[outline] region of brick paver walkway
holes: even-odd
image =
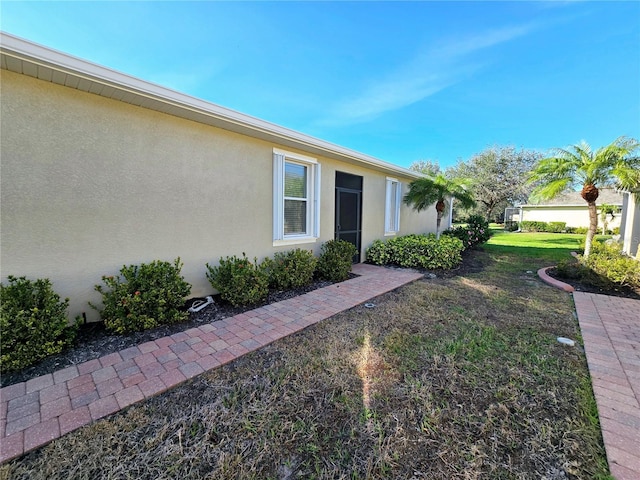
[[[588,365],[592,380],[608,460],[612,475],[618,480],[640,480],[640,300],[636,300],[574,291],[574,299],[584,343]]]
[[[153,341],[148,342],[46,375],[0,389],[0,463],[37,448],[69,432],[171,388],[195,376],[229,362],[245,354],[382,294],[422,277],[420,273],[359,264],[352,269],[359,277],[303,295]]]

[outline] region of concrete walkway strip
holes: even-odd
[[[420,273],[407,270],[397,270],[357,263],[352,269],[359,277],[280,302],[268,305],[219,321],[142,344],[20,383],[0,389],[0,463],[17,457],[81,427],[176,386],[200,374],[218,367],[270,343],[422,277]]]

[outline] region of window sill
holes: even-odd
[[[386,237],[392,236],[396,236],[398,232],[385,232],[384,235]]]
[[[313,237],[300,237],[296,238],[289,238],[281,240],[273,240],[273,247],[282,246],[286,246],[290,245],[303,244],[316,243],[319,238]]]

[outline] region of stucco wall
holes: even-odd
[[[640,205],[636,200],[636,194],[625,194],[624,197],[621,233],[621,239],[623,243],[623,249],[629,256],[634,256],[640,260]]]
[[[291,247],[272,247],[272,151],[278,145],[82,92],[3,70],[1,77],[1,209],[0,266],[3,281],[9,275],[51,279],[60,296],[71,298],[70,317],[86,312],[89,321],[98,318],[86,301],[99,302],[100,297],[93,289],[103,275],[116,275],[123,264],[182,258],[184,277],[193,285],[192,296],[203,296],[213,291],[205,277],[205,263],[215,263],[220,256],[245,253],[260,258]],[[335,170],[364,176],[363,207],[363,251],[376,238],[384,237],[385,173],[316,156],[322,165],[321,238],[316,244],[300,245],[319,252],[321,242],[333,238]],[[401,233],[435,231],[435,215],[428,211],[419,215],[403,206],[401,214]],[[407,179],[400,178],[406,188]]]
[[[589,227],[589,217],[588,208],[585,203],[585,207],[548,206],[522,207],[523,217],[523,221],[565,222],[568,227]],[[616,214],[614,219],[612,220],[610,215],[607,216],[607,228],[611,230],[620,226],[620,214]],[[602,221],[598,213],[598,228],[602,229]]]

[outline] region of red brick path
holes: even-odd
[[[186,380],[227,363],[247,353],[421,277],[419,273],[358,264],[353,269],[360,277],[209,324],[136,346],[21,383],[0,389],[0,463],[19,456],[78,428],[178,385]]]
[[[587,360],[597,404],[608,461],[612,475],[618,480],[640,480],[640,300],[636,300],[579,292],[573,292],[574,299],[584,342]]]

